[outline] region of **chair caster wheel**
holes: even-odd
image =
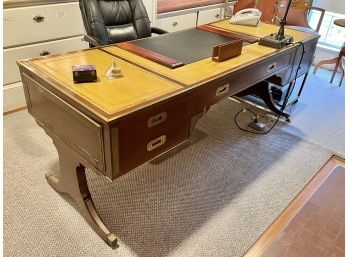
[[[285,121],[289,123],[291,123],[291,119],[290,118],[286,118]]]

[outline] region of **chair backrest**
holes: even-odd
[[[85,29],[87,35],[94,37],[105,44],[109,44],[132,40],[145,37],[151,36],[151,31],[150,22],[144,5],[141,0],[79,0],[80,8]]]
[[[324,9],[311,6],[311,0],[293,0],[290,7],[287,18],[287,25],[298,26],[309,28],[319,32],[324,15],[325,11]],[[278,24],[279,22],[277,18],[282,19],[285,13],[286,8],[289,0],[278,0],[276,4],[274,9],[274,13],[272,19],[272,23]],[[309,14],[311,10],[314,10],[320,12],[320,16],[316,27],[312,28],[309,24],[308,19]]]

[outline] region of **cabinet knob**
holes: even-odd
[[[43,22],[44,22],[45,17],[41,15],[38,15],[34,17],[33,20],[38,23]]]
[[[221,15],[217,14],[216,13],[215,18],[219,18],[220,16]]]
[[[41,56],[45,56],[50,55],[50,52],[46,50],[45,50],[41,52],[40,55]]]
[[[174,27],[178,25],[178,22],[173,22],[173,24],[172,24]]]

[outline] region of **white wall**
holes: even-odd
[[[345,12],[345,0],[314,0],[313,2],[313,6],[319,7],[325,9],[326,11],[342,14],[346,13]]]

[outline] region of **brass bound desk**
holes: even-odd
[[[284,84],[293,81],[303,48],[297,44],[278,50],[262,46],[255,43],[244,47],[240,56],[218,63],[208,58],[174,69],[166,67],[113,45],[64,54],[19,61],[19,65],[29,112],[52,139],[58,151],[60,164],[60,177],[47,173],[47,180],[54,189],[71,195],[94,229],[111,247],[116,245],[116,236],[110,232],[99,217],[90,195],[85,174],[85,166],[113,180],[142,164],[185,142],[189,137],[198,119],[207,112],[210,106],[224,98],[238,93],[263,80],[272,76],[278,76]],[[287,29],[286,34],[293,35],[295,42],[302,41],[305,46],[305,54],[298,76],[307,72],[310,66],[318,39],[318,35]],[[247,27],[230,24],[225,20],[210,25],[218,29],[243,33],[259,38],[277,31],[277,26],[262,23],[257,27]],[[71,68],[73,64],[92,64],[96,66],[99,82],[78,84],[73,83]],[[107,80],[103,74],[114,60],[125,77],[114,80]]]

